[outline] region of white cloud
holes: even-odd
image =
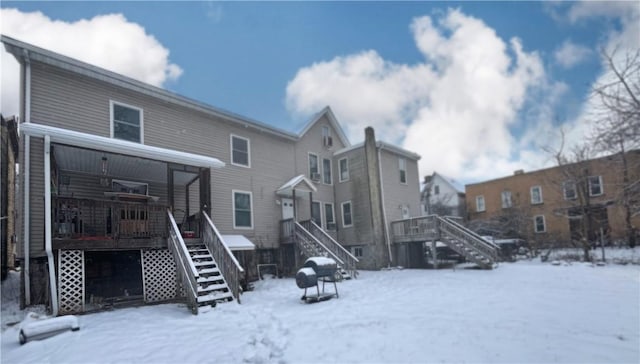
[[[570,68],[579,63],[587,59],[591,54],[592,56],[592,51],[588,47],[576,44],[568,40],[566,40],[554,53],[554,57],[556,61],[560,65],[565,68]]]
[[[411,28],[417,47],[425,57],[425,62],[414,65],[399,65],[384,60],[373,50],[314,64],[300,70],[287,87],[287,106],[291,112],[309,115],[327,104],[332,107],[353,141],[363,140],[363,127],[370,125],[375,128],[378,138],[400,143],[406,148],[421,154],[420,174],[427,174],[434,170],[466,181],[489,178],[511,173],[516,169],[528,169],[537,168],[544,164],[544,157],[536,157],[532,144],[522,145],[512,134],[512,128],[535,129],[540,116],[537,112],[529,118],[533,125],[519,125],[518,115],[528,98],[529,90],[538,87],[557,87],[547,81],[542,61],[536,52],[525,52],[519,39],[513,38],[508,43],[497,36],[494,30],[478,19],[467,15],[458,10],[450,10],[440,17],[434,18],[426,16],[414,19]],[[545,94],[538,102],[552,102],[551,96]]]
[[[40,12],[25,13],[15,9],[0,9],[0,32],[4,35],[87,62],[159,87],[168,81],[176,80],[182,73],[182,69],[169,61],[169,51],[151,35],[147,34],[144,28],[137,24],[129,21],[121,14],[98,15],[90,19],[83,19],[73,22],[68,22],[50,19]],[[2,94],[0,109],[6,115],[16,114],[18,110],[18,64],[12,56],[3,51],[2,60]]]

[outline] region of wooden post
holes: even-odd
[[[313,221],[313,197],[312,199],[313,194],[310,190],[309,194],[310,204],[310,221]]]
[[[436,240],[432,240],[431,245],[433,265],[434,269],[438,269],[437,256],[437,244]]]
[[[293,216],[294,222],[297,222],[297,207],[296,196],[296,192],[295,188],[293,189],[292,190],[292,194],[293,212]]]

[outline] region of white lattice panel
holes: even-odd
[[[84,286],[84,251],[80,250],[58,250],[58,291],[59,313],[62,314],[82,312],[84,309],[84,297],[85,293]]]
[[[162,249],[160,250],[142,250],[143,268],[144,298],[146,302],[155,302],[176,298],[176,266],[172,256],[168,249]]]

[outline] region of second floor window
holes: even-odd
[[[476,210],[477,212],[481,212],[485,211],[485,203],[484,196],[481,195],[476,197]]]
[[[589,184],[589,192],[590,196],[598,196],[603,194],[602,181],[602,180],[601,176],[590,176],[588,180]]]
[[[314,181],[319,182],[320,177],[319,172],[319,167],[318,156],[310,153],[308,159],[309,157],[309,177]]]
[[[400,158],[399,161],[399,168],[400,182],[404,184],[408,183],[407,182],[406,169],[406,159],[402,158]]]
[[[349,180],[349,175],[348,160],[347,158],[343,158],[339,160],[339,167],[340,171],[338,172],[340,173],[339,178],[340,182],[343,182]]]
[[[565,181],[563,184],[563,189],[564,199],[567,200],[571,200],[576,199],[577,195],[576,192],[576,186],[574,182],[572,181]]]
[[[332,177],[331,160],[326,158],[323,158],[323,183],[326,184],[332,184]]]
[[[508,208],[512,207],[512,196],[511,191],[504,191],[501,193],[502,207],[503,208]]]
[[[542,190],[540,186],[533,186],[530,191],[531,193],[531,204],[539,204],[543,203],[542,192]]]
[[[346,202],[342,203],[342,217],[343,227],[349,227],[353,225],[352,219],[351,202],[349,201],[350,202]]]
[[[143,143],[143,113],[142,109],[124,104],[111,101],[111,137],[114,138],[139,143]]]
[[[231,135],[231,144],[232,164],[241,166],[250,167],[250,143],[249,139],[233,135]]]

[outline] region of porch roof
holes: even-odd
[[[231,251],[238,251],[255,250],[255,245],[248,239],[242,235],[221,235],[224,242]]]
[[[317,190],[313,183],[304,175],[300,175],[293,178],[280,187],[276,192],[277,195],[282,196],[288,197],[292,196],[294,190],[299,190],[307,192],[317,192]],[[302,184],[307,186],[305,187],[298,187]]]
[[[49,136],[52,142],[114,153],[127,155],[161,161],[207,168],[221,168],[226,164],[215,158],[174,150],[141,144],[122,140],[84,133],[66,129],[33,123],[22,123],[19,130],[30,136],[39,137]]]

